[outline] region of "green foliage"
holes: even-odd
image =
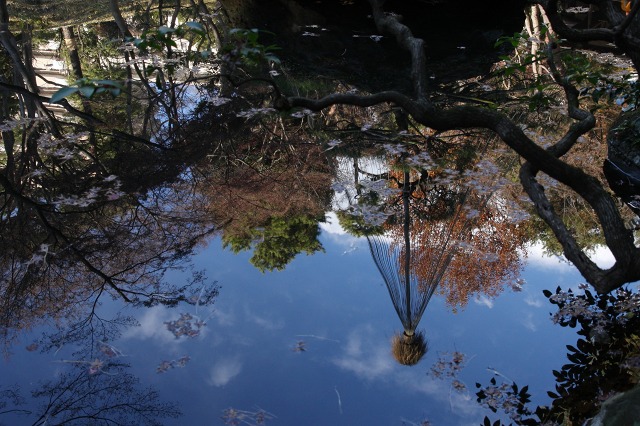
[[[591,99],[594,103],[603,102],[614,102],[623,107],[623,111],[635,109],[640,97],[640,87],[632,74],[621,70],[617,70],[611,65],[597,62],[586,55],[571,51],[560,55],[560,61],[564,69],[565,77],[568,81],[580,90],[580,96]]]
[[[206,36],[205,28],[198,22],[189,21],[182,24],[177,27],[160,26],[159,28],[145,31],[139,38],[134,38],[129,40],[138,48],[141,55],[148,55],[152,53],[162,54],[170,52],[174,48],[178,47],[176,39],[191,37],[202,38]],[[148,63],[145,68],[145,73],[149,76],[155,72],[165,70],[172,76],[179,61],[174,60],[167,55],[167,59],[158,63]],[[210,53],[208,50],[202,52],[198,52],[195,59],[206,59]],[[161,88],[162,82],[158,73],[156,83]]]
[[[498,71],[505,76],[511,76],[517,73],[525,73],[528,67],[535,63],[543,61],[546,56],[543,51],[539,51],[535,54],[528,52],[517,53],[515,62],[511,54],[498,56],[506,64]],[[499,38],[493,47],[500,48],[508,47],[510,51],[517,51],[527,44],[529,39],[528,34],[524,33],[515,33],[511,36],[504,36]]]
[[[182,38],[186,37],[191,33],[200,36],[205,36],[205,29],[200,23],[190,21],[182,24],[177,27],[173,28],[165,26],[160,26],[159,28],[145,31],[139,38],[134,38],[130,40],[140,51],[143,55],[152,52],[163,52],[169,48],[177,48],[178,46],[174,38]]]
[[[580,328],[576,333],[580,336],[575,345],[567,345],[567,358],[569,362],[553,372],[556,382],[555,390],[546,393],[552,400],[551,406],[538,406],[533,410],[527,406],[530,401],[527,387],[520,388],[514,383],[497,383],[495,377],[490,380],[490,385],[486,386],[477,383],[477,401],[495,412],[502,410],[518,425],[554,424],[559,425],[584,424],[586,420],[595,417],[605,399],[632,388],[640,381],[640,338],[637,333],[640,326],[640,295],[622,288],[611,294],[595,295],[585,289],[584,294],[575,294],[571,290],[564,292],[558,287],[554,293],[545,289],[544,294],[552,304],[557,305],[558,310],[552,317],[553,321],[563,327]],[[484,424],[491,424],[489,419],[485,418]],[[502,425],[499,420],[492,425]]]
[[[561,71],[565,80],[577,88],[583,98],[588,98],[596,104],[600,102],[615,102],[623,107],[624,111],[635,109],[640,98],[640,88],[633,73],[617,69],[613,65],[596,61],[586,54],[570,50],[563,50],[559,41],[553,41],[554,51],[554,59]],[[537,64],[543,64],[547,61],[549,52],[547,48],[548,44],[537,41],[531,41],[526,33],[516,33],[511,36],[499,38],[495,45],[496,48],[506,48],[517,53],[499,56],[505,65],[499,69],[498,74],[512,79],[517,76],[521,78],[520,83],[525,82],[525,95],[518,97],[519,101],[527,103],[530,111],[539,111],[558,104],[558,98],[553,89],[559,87],[546,75],[536,73],[532,76],[528,74],[529,68]],[[540,43],[539,48],[532,51],[525,49],[531,43]],[[544,38],[548,31],[544,26],[539,38]]]
[[[280,59],[273,53],[280,48],[275,45],[264,45],[259,40],[260,33],[266,33],[257,29],[240,29],[236,28],[229,31],[228,38],[223,49],[223,59],[228,63],[234,66],[238,66],[244,64],[250,66],[259,66],[265,64],[280,64]]]
[[[111,80],[106,80],[84,78],[77,80],[70,86],[64,87],[55,92],[51,97],[50,102],[52,103],[56,103],[76,93],[78,93],[87,98],[91,98],[95,95],[107,93],[114,97],[118,96],[122,90],[122,85],[118,82]]]
[[[337,215],[340,225],[349,233],[357,237],[380,235],[384,234],[384,229],[380,226],[369,224],[362,215],[357,215],[347,211],[338,211]]]
[[[252,264],[262,272],[277,270],[283,270],[293,259],[299,253],[304,252],[309,255],[324,249],[318,239],[320,233],[318,225],[319,219],[306,215],[299,216],[271,218],[266,226],[259,228],[254,228],[243,236],[229,235],[223,236],[223,245],[230,248],[235,253],[253,248],[254,252],[250,260]]]
[[[126,70],[118,59],[122,57],[122,42],[120,39],[112,38],[107,34],[101,33],[97,26],[84,26],[75,29],[78,31],[78,43],[77,47],[84,77],[100,79],[123,80],[126,78]],[[62,54],[68,62],[69,53],[65,43],[61,43]]]
[[[174,28],[162,26],[156,29],[146,31],[138,38],[129,39],[139,50],[142,55],[147,55],[151,53],[164,53],[170,49],[178,47],[175,39],[191,36],[202,37],[206,35],[204,27],[200,23],[191,21]],[[74,94],[78,93],[87,98],[103,93],[108,93],[114,97],[118,96],[124,87],[119,83],[113,80],[86,78],[75,81],[72,85],[59,89],[51,98],[51,102],[55,103]],[[148,77],[157,71],[166,69],[172,75],[177,65],[175,61],[164,61],[159,65],[153,62],[145,67],[145,71]],[[160,76],[158,73],[157,85],[161,86]]]
[[[570,362],[557,371],[553,371],[557,383],[555,391],[547,393],[554,400],[548,415],[559,423],[569,421],[581,424],[587,419],[593,417],[599,409],[602,394],[606,397],[629,389],[638,383],[638,361],[640,357],[640,337],[636,334],[640,324],[640,308],[638,295],[622,288],[611,294],[593,294],[587,289],[583,295],[576,295],[571,290],[564,292],[558,287],[555,293],[548,291],[543,292],[551,303],[558,306],[558,312],[553,319],[563,327],[580,327],[577,332],[580,337],[575,345],[567,345],[567,358]]]

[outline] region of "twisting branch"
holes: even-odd
[[[612,29],[604,28],[577,29],[569,27],[558,13],[558,0],[540,0],[533,2],[542,6],[545,11],[553,29],[560,37],[572,40],[578,42],[583,42],[599,40],[614,42],[615,40],[615,33]]]
[[[577,29],[568,26],[558,12],[559,0],[533,0],[533,2],[543,7],[555,32],[561,37],[575,42],[606,41],[613,43],[629,55],[637,68],[640,64],[640,39],[633,34],[632,27],[636,32],[640,25],[637,18],[640,7],[640,3],[636,1],[629,14],[625,16],[617,5],[618,1],[604,0],[590,0],[586,3],[597,4],[606,17],[612,28],[597,28]]]
[[[555,59],[553,50],[554,42],[547,44],[547,62],[549,70],[553,79],[564,91],[567,102],[567,111],[570,118],[578,121],[572,124],[563,138],[548,149],[553,155],[559,158],[566,154],[575,144],[578,138],[592,129],[596,123],[595,117],[588,111],[579,108],[579,92],[575,86],[559,71]]]
[[[395,16],[383,13],[381,9],[382,0],[371,0],[377,27],[393,35],[401,46],[410,51],[412,58],[412,73],[416,100],[393,90],[369,95],[345,94],[334,94],[315,100],[300,97],[278,98],[274,107],[281,109],[301,107],[316,111],[338,104],[344,104],[367,107],[387,102],[394,103],[412,116],[416,122],[439,131],[459,129],[482,128],[492,130],[511,148],[526,160],[521,170],[521,182],[543,218],[552,229],[562,245],[568,259],[572,261],[588,281],[598,292],[608,292],[626,283],[640,280],[640,250],[634,244],[632,233],[626,228],[613,200],[597,179],[559,159],[570,150],[580,136],[594,127],[595,120],[592,114],[579,108],[578,91],[561,74],[550,55],[550,66],[554,79],[563,89],[567,99],[569,116],[575,120],[566,133],[556,144],[546,150],[535,144],[514,122],[501,112],[470,106],[457,106],[442,110],[429,100],[423,90],[424,66],[425,61],[421,41],[413,37],[407,27],[399,23]],[[580,248],[562,220],[554,211],[544,193],[544,188],[536,181],[535,176],[540,171],[568,186],[589,203],[598,217],[607,243],[617,261],[609,270],[603,270],[593,263]],[[598,38],[613,40],[612,30],[599,29],[577,34],[578,39],[587,40]],[[557,14],[557,0],[542,0],[545,9],[554,9],[552,25],[564,26]]]
[[[411,71],[411,78],[414,88],[414,94],[418,100],[423,100],[427,90],[426,77],[426,61],[424,53],[424,40],[414,37],[410,29],[399,21],[394,15],[388,15],[383,12],[382,7],[384,0],[370,0],[373,12],[373,17],[378,31],[394,35],[399,46],[410,52],[412,62]]]

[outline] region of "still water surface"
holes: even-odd
[[[34,125],[41,154],[55,165],[45,171],[26,160],[22,178],[31,183],[17,199],[3,206],[7,245],[1,278],[8,289],[2,312],[5,356],[0,366],[0,423],[9,425],[106,424],[218,425],[223,424],[327,425],[449,425],[479,425],[486,416],[511,422],[504,412],[493,413],[476,401],[477,383],[528,384],[533,406],[548,405],[557,381],[552,373],[567,363],[567,345],[576,345],[577,331],[554,324],[549,315],[557,310],[542,290],[577,289],[583,278],[560,257],[546,257],[539,243],[525,240],[498,182],[510,173],[502,153],[486,156],[487,135],[431,135],[388,132],[387,108],[359,112],[333,111],[321,117],[334,122],[332,131],[318,132],[320,119],[305,111],[263,118],[259,91],[224,97],[216,86],[176,85],[161,91],[149,79],[148,94],[137,107],[149,116],[127,115],[128,132],[143,124],[152,141],[133,150],[131,140],[68,132],[67,138],[52,138],[42,123]],[[400,365],[392,354],[392,339],[404,330],[423,332],[429,350],[414,366]],[[165,282],[179,287],[193,280],[192,269],[209,278],[195,281],[195,294],[184,291],[188,301],[169,307],[157,302]],[[362,137],[372,145],[385,145],[385,152],[369,159],[350,155],[359,148],[344,142],[345,157],[330,157],[341,141]],[[261,258],[264,273],[254,266],[256,245],[279,231],[300,233],[268,248]],[[68,142],[90,144],[106,167],[99,174],[83,148],[71,153]],[[185,271],[170,269],[158,286],[164,265],[177,259],[190,263]],[[588,391],[604,400],[617,387],[599,383]],[[154,295],[141,295],[136,307],[122,300],[150,288]],[[219,285],[212,303],[205,303],[206,286]],[[606,250],[594,254],[600,265],[612,264]],[[409,309],[402,299],[410,294],[413,302],[427,294],[423,302]],[[109,104],[103,99],[92,107],[107,114]],[[166,110],[150,104],[167,95]],[[378,223],[366,229],[360,218],[367,216]],[[317,217],[326,215],[316,242]],[[402,291],[404,279],[411,282],[409,294]],[[114,128],[126,124],[114,116]],[[449,179],[453,169],[462,182]],[[402,225],[416,225],[412,235]],[[312,137],[299,132],[306,125]],[[9,129],[19,134],[21,123]],[[638,352],[630,339],[631,355]],[[471,156],[466,143],[475,147]]]
[[[225,410],[230,408],[255,413],[264,410],[274,417],[266,424],[298,425],[303,424],[417,424],[426,419],[437,425],[479,424],[488,411],[476,403],[474,383],[487,381],[497,373],[517,382],[529,384],[535,404],[549,403],[545,392],[553,387],[552,369],[558,369],[565,361],[565,345],[575,343],[575,331],[554,326],[548,316],[553,309],[541,292],[544,288],[576,287],[581,279],[572,266],[557,258],[544,257],[536,247],[531,247],[522,277],[527,281],[520,292],[506,291],[494,300],[479,295],[464,309],[454,314],[437,293],[429,302],[418,329],[423,330],[428,342],[428,352],[416,366],[401,366],[392,358],[390,344],[393,334],[402,329],[383,280],[374,263],[366,239],[350,236],[340,228],[335,217],[328,216],[320,237],[326,252],[310,256],[299,255],[285,271],[262,273],[249,264],[250,252],[235,255],[223,249],[219,239],[214,239],[194,257],[195,265],[217,280],[221,290],[213,306],[186,306],[133,309],[108,301],[98,310],[107,319],[119,310],[134,316],[140,325],[121,328],[121,336],[108,344],[118,353],[110,359],[98,350],[94,352],[107,361],[103,369],[91,375],[91,380],[116,379],[123,373],[109,367],[108,362],[121,362],[129,365],[123,370],[140,379],[140,386],[155,388],[163,401],[175,401],[184,415],[176,419],[157,419],[161,424],[224,424]],[[38,333],[24,335],[2,364],[3,385],[17,384],[25,396],[79,366],[72,353],[79,347],[64,347],[42,353],[25,349]],[[174,336],[166,323],[178,320],[183,313],[206,321],[198,336]],[[451,361],[454,350],[464,354],[464,368],[453,377],[436,377],[432,370],[438,360]],[[186,355],[190,358],[181,368],[177,362],[162,370],[162,362],[179,360]],[[12,421],[9,413],[6,424],[32,424],[23,415]],[[33,409],[47,398],[27,399],[25,408]],[[457,391],[451,384],[456,379],[467,387]],[[244,419],[251,424],[261,420],[248,413]],[[89,374],[90,364],[82,364],[80,368]],[[101,345],[87,340],[81,345]],[[170,279],[183,279],[177,272]]]

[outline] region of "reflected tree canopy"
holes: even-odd
[[[452,309],[462,309],[475,297],[495,297],[506,288],[519,289],[523,283],[519,276],[526,245],[541,242],[549,252],[566,255],[600,296],[585,293],[586,306],[610,314],[609,306],[636,300],[623,291],[607,294],[640,279],[640,254],[634,233],[638,218],[609,191],[602,168],[610,125],[615,134],[625,134],[636,115],[639,25],[638,2],[584,2],[590,8],[597,6],[597,24],[566,25],[576,12],[571,1],[539,0],[527,8],[525,33],[485,41],[499,49],[488,64],[473,64],[459,80],[447,74],[449,62],[431,66],[418,11],[448,11],[439,1],[407,6],[372,0],[357,5],[338,1],[358,32],[302,25],[304,20],[325,19],[315,7],[284,6],[285,18],[256,1],[105,2],[88,12],[77,2],[28,2],[0,0],[0,133],[0,328],[7,347],[20,331],[51,322],[60,323],[60,334],[40,343],[44,348],[86,337],[95,324],[101,324],[98,340],[108,346],[114,334],[96,312],[106,296],[139,306],[205,306],[214,303],[219,287],[197,270],[184,283],[166,279],[170,270],[191,268],[189,256],[217,235],[232,252],[252,251],[251,263],[263,272],[284,269],[298,254],[322,252],[319,227],[328,210],[336,211],[343,229],[366,239],[404,329],[395,344],[398,359],[414,365],[427,350],[425,339],[416,328],[433,294],[441,294]],[[637,361],[637,339],[621,331],[634,317],[616,316],[602,341],[599,327],[578,314],[560,324],[581,327],[582,339],[570,349],[570,363],[555,373],[559,384],[548,412],[521,411],[562,422],[569,406],[580,422],[594,414],[593,407],[581,407],[578,400],[600,398],[635,385],[637,372],[623,365]],[[131,395],[113,417],[155,424],[153,418],[177,414],[173,407],[158,407],[154,391],[138,391],[124,364],[92,357],[100,348],[91,343],[56,383],[47,383],[33,397],[57,396],[36,415],[62,422],[106,399],[105,394]],[[577,43],[611,41],[630,61],[606,65]],[[324,68],[312,63],[315,55],[336,47],[354,47],[355,59],[333,55]],[[67,74],[55,74],[38,46],[54,41],[63,54],[54,60]],[[589,257],[589,251],[605,242],[616,260],[612,267],[602,267]],[[365,57],[394,59],[394,68],[371,66]],[[629,353],[605,368],[597,356]],[[254,27],[263,12],[273,20],[268,31]],[[118,374],[87,374],[87,369],[112,369]],[[19,404],[18,396],[8,392],[6,406]],[[550,294],[551,300],[563,310],[567,302]],[[520,389],[511,392],[525,400],[528,393]],[[166,370],[180,364],[180,360],[158,367]],[[68,401],[81,393],[77,408]],[[634,186],[633,172],[623,175]],[[486,404],[487,391],[478,398]]]
[[[162,425],[166,419],[179,417],[182,413],[175,404],[161,399],[157,391],[150,387],[142,386],[139,379],[131,373],[122,353],[109,343],[117,338],[122,330],[136,324],[132,319],[118,316],[110,319],[101,318],[94,310],[90,316],[56,333],[45,333],[40,340],[29,345],[27,351],[40,351],[44,354],[54,355],[68,352],[62,347],[75,348],[67,359],[55,359],[61,365],[55,379],[43,380],[31,387],[29,396],[22,390],[27,384],[10,384],[5,382],[0,392],[0,411],[4,420],[14,424],[31,424],[35,425],[56,424],[125,424]]]
[[[465,130],[455,137],[442,137],[451,129],[488,128],[531,165],[521,166],[520,179],[568,258],[599,291],[607,291],[636,278],[634,237],[600,183],[586,175],[587,169],[558,161],[593,126],[594,116],[578,105],[576,81],[561,82],[563,70],[583,63],[561,63],[538,46],[533,59],[547,62],[546,91],[528,100],[530,110],[541,111],[533,102],[564,94],[570,117],[548,135],[559,143],[558,148],[544,150],[534,143],[535,136],[520,129],[508,115],[520,114],[518,107],[496,112],[498,79],[479,85],[468,81],[458,94],[451,86],[443,85],[444,97],[427,84],[422,40],[414,36],[375,1],[370,2],[376,27],[382,34],[397,34],[399,45],[409,51],[413,87],[407,91],[386,91],[370,94],[339,82],[311,86],[284,75],[287,71],[270,40],[279,35],[233,28],[236,9],[225,10],[223,2],[201,2],[122,9],[116,1],[103,14],[114,19],[115,25],[84,34],[67,21],[61,35],[76,82],[44,97],[32,59],[37,34],[31,24],[10,19],[20,15],[20,3],[2,4],[2,21],[8,30],[1,41],[9,59],[4,82],[3,126],[4,160],[2,179],[4,190],[3,218],[9,233],[30,230],[30,246],[22,249],[23,264],[46,254],[49,259],[67,252],[122,297],[129,298],[115,278],[122,268],[113,268],[87,254],[89,245],[100,246],[114,243],[81,240],[98,236],[81,234],[83,229],[101,229],[112,238],[128,226],[134,231],[165,236],[167,231],[140,230],[147,224],[110,225],[89,223],[77,227],[73,220],[76,214],[93,212],[96,219],[112,215],[123,221],[153,220],[150,206],[159,202],[144,200],[155,192],[167,197],[162,182],[182,180],[185,185],[214,181],[216,202],[204,201],[205,190],[197,190],[175,215],[204,214],[177,253],[186,253],[200,237],[222,228],[226,244],[235,251],[255,248],[253,263],[262,270],[281,269],[299,252],[313,253],[321,250],[313,222],[320,220],[331,196],[326,179],[336,167],[316,142],[347,144],[357,133],[373,142],[411,146],[424,175],[434,174],[434,158],[441,168],[462,171],[473,167],[488,175],[496,172],[485,166],[481,145]],[[592,263],[577,241],[575,227],[586,220],[563,223],[554,212],[555,191],[541,191],[556,184],[535,180],[539,170],[581,196],[579,212],[589,205],[597,218],[580,233],[588,236],[595,225],[618,261],[607,271]],[[457,268],[454,261],[449,270],[459,277],[456,282],[481,289],[502,279]],[[492,232],[483,244],[496,246],[485,250],[511,264],[517,247],[494,238],[507,232]],[[541,3],[540,11],[557,32],[566,31],[548,3]],[[468,297],[446,289],[449,279],[444,279],[441,291],[449,292],[449,304],[463,304]],[[145,194],[134,203],[129,200],[129,215],[120,210],[133,194]],[[77,37],[92,47],[80,56]],[[524,126],[534,125],[537,118],[527,115]],[[420,196],[429,199],[437,189],[429,189]],[[12,273],[16,280],[26,273],[18,268]],[[267,200],[250,193],[269,192]],[[498,174],[514,176],[513,167]],[[492,226],[509,222],[495,217]],[[171,247],[173,243],[157,242],[158,246]],[[104,50],[91,57],[90,49]],[[488,93],[482,96],[472,91],[480,89]],[[118,36],[124,44],[113,45]],[[53,8],[52,21],[60,10]],[[311,94],[327,96],[313,100]],[[171,227],[182,226],[175,219]],[[476,101],[489,107],[473,106]],[[505,106],[513,100],[505,96]]]

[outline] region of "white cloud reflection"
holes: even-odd
[[[535,322],[534,321],[534,317],[532,312],[527,312],[523,318],[522,319],[522,323],[525,328],[533,332],[537,332],[537,326]]]
[[[138,318],[139,326],[127,328],[123,333],[122,338],[127,339],[158,340],[162,342],[172,342],[174,343],[179,341],[166,327],[165,322],[170,320],[175,313],[166,309],[161,306],[155,306],[144,311],[143,315]]]
[[[346,230],[339,224],[339,220],[335,212],[331,211],[326,214],[325,218],[325,222],[320,222],[320,228],[324,231],[331,234],[343,235],[346,234]]]
[[[337,358],[333,359],[333,363],[339,367],[355,374],[359,377],[368,380],[373,380],[384,376],[390,373],[394,367],[390,354],[390,350],[388,346],[384,346],[379,343],[376,345],[371,342],[374,334],[371,325],[365,325],[351,331],[347,339],[343,354]]]
[[[346,230],[340,225],[339,220],[335,212],[331,211],[325,215],[325,222],[320,223],[320,227],[327,238],[340,245],[346,247],[344,254],[349,253],[357,249],[358,247],[366,245],[366,239],[362,238],[356,237],[346,232]]]
[[[552,270],[560,272],[570,272],[576,269],[564,256],[549,256],[544,251],[544,247],[539,242],[526,247],[527,255],[527,263],[532,266],[542,269],[548,270]],[[607,268],[613,265],[615,260],[611,252],[607,246],[598,246],[593,250],[586,253],[590,259],[596,263],[600,268]]]
[[[236,358],[227,358],[219,360],[211,367],[207,381],[208,384],[213,386],[220,387],[225,385],[228,383],[242,371],[242,362]]]
[[[251,311],[249,307],[245,306],[245,317],[248,321],[253,323],[266,330],[270,330],[270,331],[283,329],[285,325],[285,321],[281,318],[271,318],[267,316],[261,315]]]
[[[526,304],[533,307],[538,308],[545,306],[544,300],[539,296],[528,293],[524,299],[523,300]]]
[[[484,295],[479,295],[474,298],[474,302],[479,305],[482,305],[487,307],[490,309],[492,309],[494,305],[494,302],[486,296]]]
[[[236,322],[236,317],[234,311],[231,309],[222,309],[218,307],[211,315],[211,318],[216,321],[218,325],[227,327],[234,326]]]
[[[544,252],[544,247],[539,243],[534,243],[536,244],[530,245],[526,248],[527,254],[526,260],[527,264],[536,268],[546,270],[553,270],[559,272],[570,272],[575,268],[562,256],[550,256]]]
[[[456,417],[456,424],[466,424],[466,419],[473,425],[472,419],[478,419],[483,410],[476,402],[472,394],[473,388],[461,393],[452,390],[448,381],[437,379],[423,372],[424,368],[417,370],[413,367],[399,365],[393,358],[391,352],[391,338],[381,338],[381,333],[377,332],[371,324],[363,324],[356,327],[351,331],[340,355],[331,360],[333,364],[363,380],[387,383],[399,387],[408,393],[420,393],[426,395],[437,404],[445,404],[451,407],[451,414]]]

